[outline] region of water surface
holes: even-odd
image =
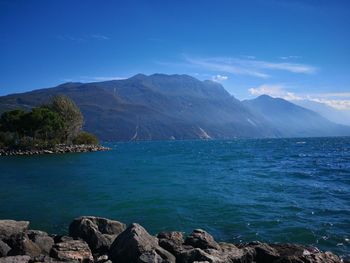
[[[71,219],[81,215],[96,215],[114,219],[127,223],[138,222],[153,234],[165,230],[178,230],[189,232],[195,228],[202,228],[213,234],[217,240],[235,242],[258,240],[270,242],[295,242],[315,245],[324,250],[329,250],[342,255],[350,255],[350,138],[343,138],[273,139],[261,139],[221,141],[188,141],[109,143],[114,150],[107,152],[22,157],[0,157],[0,218],[8,218],[20,220],[30,220],[32,228],[37,228],[56,233],[65,233]]]

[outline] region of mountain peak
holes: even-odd
[[[140,73],[139,73],[131,77],[129,78],[131,79],[143,79],[149,77],[147,75]]]

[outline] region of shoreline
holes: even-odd
[[[92,145],[83,144],[79,145],[57,145],[49,148],[43,149],[8,149],[4,148],[0,149],[0,156],[22,156],[35,155],[54,154],[75,153],[106,151],[111,150],[111,148],[105,147],[101,145]]]
[[[176,231],[159,233],[155,236],[150,235],[141,225],[135,223],[128,225],[121,222],[99,217],[89,216],[83,216],[73,220],[69,227],[69,234],[66,236],[50,234],[39,230],[30,230],[28,221],[0,220],[0,263],[64,262],[109,263],[190,263],[194,262],[211,263],[246,263],[250,262],[261,263],[280,263],[284,262],[295,263],[303,262],[314,263],[318,262],[333,263],[350,262],[330,252],[321,252],[317,247],[286,243],[264,243],[257,241],[246,243],[237,244],[218,242],[207,232],[197,228],[189,235]]]

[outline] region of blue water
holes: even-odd
[[[184,141],[113,143],[107,144],[114,149],[108,152],[22,157],[0,157],[0,218],[8,218],[20,220],[30,220],[32,228],[38,228],[55,233],[65,233],[72,218],[82,215],[96,215],[115,219],[127,223],[138,222],[145,226],[151,233],[167,230],[178,230],[189,232],[195,228],[202,228],[213,234],[217,240],[235,242],[257,240],[273,242],[295,242],[315,245],[324,250],[329,250],[342,255],[350,255],[350,138],[272,139],[263,139],[220,141]]]

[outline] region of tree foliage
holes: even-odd
[[[83,116],[80,110],[76,104],[69,97],[62,95],[58,95],[52,98],[49,108],[61,115],[65,123],[64,132],[65,140],[70,143],[78,134],[82,128],[83,122]]]
[[[0,147],[25,148],[42,147],[46,147],[61,143],[66,144],[98,144],[98,140],[94,135],[81,131],[83,123],[83,117],[80,110],[74,102],[68,97],[60,95],[54,97],[49,104],[34,108],[30,112],[26,112],[20,109],[6,112],[1,115],[0,120]]]
[[[73,141],[74,144],[82,144],[97,145],[99,143],[98,138],[94,135],[90,133],[82,131],[77,136]]]

